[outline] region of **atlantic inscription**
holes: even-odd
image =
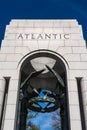
[[[58,34],[54,33],[50,34],[42,33],[43,34],[31,33],[21,33],[17,35],[17,39],[24,40],[22,39],[27,40],[49,40],[54,39],[52,40],[57,39],[62,39],[60,40],[65,39],[67,40],[70,39],[70,34]]]

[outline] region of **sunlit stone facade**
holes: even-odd
[[[1,130],[17,130],[16,123],[17,125],[17,111],[18,97],[19,87],[20,73],[20,69],[22,64],[28,56],[35,54],[38,52],[44,52],[50,53],[59,57],[64,64],[66,68],[67,82],[68,99],[68,103],[69,109],[68,108],[69,118],[69,129],[72,130],[87,130],[87,51],[85,41],[83,37],[82,26],[78,24],[79,23],[75,20],[12,20],[9,25],[6,26],[5,34],[4,38],[2,42],[0,53],[0,110],[1,126]],[[78,92],[79,91],[79,83],[77,83],[77,79],[81,80],[80,85],[81,91],[82,92]],[[9,89],[5,90],[6,86]],[[38,61],[37,65],[40,62]],[[79,101],[82,100],[82,102]]]

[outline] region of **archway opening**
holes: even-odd
[[[18,129],[21,130],[50,130],[68,130],[68,120],[67,101],[67,84],[66,69],[64,64],[61,59],[57,56],[53,54],[46,52],[38,52],[40,53],[33,54],[27,58],[26,59],[23,63],[20,70],[20,81],[19,96],[18,115],[18,122],[19,120]]]

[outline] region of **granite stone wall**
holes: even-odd
[[[18,88],[20,69],[21,65],[23,62],[27,57],[31,52],[31,54],[38,50],[50,51],[53,53],[57,53],[59,54],[61,59],[65,64],[67,72],[68,93],[69,101],[70,121],[71,130],[82,130],[81,121],[80,110],[79,103],[77,86],[76,77],[82,77],[82,89],[83,101],[85,116],[86,128],[87,126],[87,51],[85,41],[83,37],[82,26],[78,24],[79,23],[75,20],[12,20],[9,25],[6,26],[5,35],[3,41],[2,39],[2,44],[0,52],[0,113],[2,108],[3,97],[5,85],[4,77],[10,77],[9,89],[7,98],[6,107],[6,111],[5,109],[4,114],[2,130],[15,130],[15,120],[17,111],[16,108],[17,100]],[[64,59],[68,62],[68,66],[64,60]]]

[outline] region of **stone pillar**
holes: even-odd
[[[6,109],[5,117],[4,122],[3,130],[14,130],[16,119],[15,120],[16,114],[16,109],[17,99],[18,85],[18,79],[11,79],[13,78],[10,79],[9,88],[8,95]]]
[[[5,79],[3,78],[1,79],[0,80],[0,122],[1,124],[2,116],[1,118],[2,114],[2,108],[4,95],[5,87]]]
[[[86,128],[87,130],[87,80],[84,80],[83,78],[82,85],[83,96],[83,100],[84,110],[85,118]]]
[[[70,77],[70,73],[69,72],[68,78],[67,82],[68,80],[68,90],[69,104],[70,119],[70,124],[71,130],[82,130],[81,123],[80,111],[79,102],[78,94],[77,85],[76,78],[74,77],[75,78]]]

